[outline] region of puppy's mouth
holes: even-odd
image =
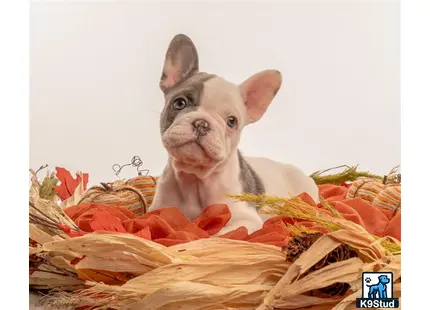
[[[168,150],[172,157],[184,164],[194,166],[210,166],[217,162],[222,160],[224,158],[217,152],[212,152],[202,143],[202,139],[196,138],[188,142],[183,143],[179,143],[174,146],[169,147]]]
[[[182,121],[168,129],[163,135],[162,139],[165,147],[171,157],[176,161],[180,162],[184,165],[194,166],[213,166],[226,158],[226,152],[227,152],[222,132],[214,126],[209,125],[207,121],[201,120],[193,121]]]
[[[194,136],[190,137],[182,137],[178,140],[174,139],[163,140],[165,146],[170,156],[186,165],[195,166],[211,166],[225,159],[225,151],[223,146],[218,139],[208,139],[205,137]]]

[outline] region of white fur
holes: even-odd
[[[241,194],[243,189],[240,179],[240,168],[237,150],[243,128],[247,125],[259,120],[266,111],[281,85],[281,74],[275,70],[267,70],[255,74],[238,86],[219,77],[206,80],[196,108],[176,115],[173,122],[162,134],[162,141],[169,154],[169,160],[159,180],[155,197],[150,210],[173,206],[179,207],[187,217],[194,220],[208,205],[226,203],[231,211],[231,219],[218,234],[223,234],[244,225],[251,233],[261,228],[263,222],[268,216],[258,214],[257,209],[244,202],[233,201],[225,196],[229,194]],[[176,98],[185,98],[187,90],[200,78],[194,73],[198,71],[197,51],[189,38],[183,35],[178,35],[173,39],[168,52],[161,82],[162,88],[166,96],[166,103],[164,113],[172,112],[172,104]],[[318,189],[313,180],[296,167],[279,163],[265,158],[249,157],[247,161],[259,176],[264,184],[266,194],[283,197],[287,197],[305,192],[318,202]],[[202,136],[196,134],[193,124],[197,120],[206,122],[210,129]],[[178,76],[189,81],[181,84],[170,92],[164,85],[174,86]],[[238,126],[230,128],[225,121],[230,117],[236,117]],[[180,65],[169,66],[173,58]]]
[[[244,202],[233,201],[225,196],[229,194],[241,194],[243,189],[239,179],[240,170],[237,149],[240,138],[241,130],[247,122],[246,113],[238,87],[220,78],[213,78],[205,83],[205,87],[200,106],[196,111],[188,113],[176,119],[172,125],[163,135],[163,141],[170,154],[169,162],[159,180],[155,197],[150,210],[171,206],[178,206],[188,218],[195,219],[208,205],[224,203],[228,205],[232,215],[231,219],[218,235],[231,231],[241,226],[245,226],[251,233],[261,228],[264,221],[271,216],[258,214],[257,209]],[[256,157],[244,157],[262,180],[267,194],[282,197],[288,197],[306,192],[316,201],[318,201],[318,191],[316,185],[312,179],[295,166],[283,164],[269,159]],[[204,119],[211,123],[212,132],[203,138],[199,145],[192,143],[194,136],[191,123],[197,119]],[[234,112],[242,124],[240,129],[232,133],[230,129],[226,128],[224,117]]]
[[[319,202],[318,189],[314,181],[301,170],[297,167],[293,165],[280,163],[266,158],[258,157],[246,157],[247,161],[254,169],[261,178],[265,186],[266,194],[273,196],[283,197],[285,198],[298,195],[304,192],[308,193],[312,197],[315,202]],[[260,216],[265,220],[272,216],[260,214]]]
[[[232,156],[229,160],[206,178],[201,180],[192,175],[176,171],[168,164],[159,181],[157,188],[157,192],[150,210],[155,210],[163,207],[178,206],[188,218],[193,219],[201,213],[204,207],[213,204],[224,203],[228,205],[232,215],[231,219],[218,235],[224,234],[244,225],[251,233],[261,228],[264,221],[271,216],[257,213],[257,209],[244,202],[238,202],[227,198],[225,194],[237,194],[243,191],[238,177],[239,173],[239,164],[237,156]],[[262,179],[267,194],[282,197],[287,197],[306,192],[316,201],[318,201],[318,190],[312,179],[295,166],[282,164],[265,158],[251,157],[246,157],[246,159]]]

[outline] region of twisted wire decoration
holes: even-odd
[[[142,169],[141,167],[143,166],[143,162],[139,156],[133,156],[130,163],[120,166],[119,164],[114,164],[112,167],[112,169],[115,173],[118,178],[120,173],[124,167],[129,166],[136,167],[136,168],[138,175],[138,176],[142,176],[144,172],[146,177],[150,171],[147,169]]]

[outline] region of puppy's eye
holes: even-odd
[[[181,98],[178,98],[174,99],[173,104],[173,108],[176,110],[181,110],[185,108],[187,104],[187,102],[185,98],[179,97]]]
[[[226,121],[228,126],[232,128],[234,128],[237,124],[237,119],[233,116],[229,116],[231,117],[228,117]]]

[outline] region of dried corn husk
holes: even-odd
[[[45,229],[39,225],[30,224],[30,235],[39,245],[30,248],[30,254],[47,259],[42,271],[34,272],[30,278],[31,286],[38,288],[49,288],[56,287],[60,289],[42,299],[47,309],[63,309],[67,307],[90,306],[94,309],[206,309],[311,309],[316,310],[331,309],[342,310],[355,308],[355,298],[361,297],[361,272],[386,270],[394,273],[396,297],[400,296],[400,242],[391,238],[378,238],[369,234],[363,227],[339,217],[332,217],[295,199],[287,200],[275,197],[240,197],[265,205],[270,212],[312,221],[327,228],[330,233],[321,237],[292,263],[286,262],[285,253],[278,247],[256,243],[218,238],[202,239],[169,247],[129,234],[93,233],[74,238],[57,236],[55,230]],[[330,264],[314,271],[312,267],[341,244],[347,245],[357,253],[356,257]],[[347,283],[350,287],[345,296],[328,298],[309,296],[310,291],[327,287],[335,283]],[[64,223],[70,220],[63,212],[55,210],[54,215]],[[48,272],[60,270],[68,276],[56,274],[52,277]],[[75,291],[83,286],[83,279],[87,288]],[[81,260],[75,264],[70,263],[76,258]],[[76,292],[65,292],[66,288]]]
[[[95,298],[100,292],[116,295],[114,302],[111,298],[107,304],[101,307],[120,309],[131,306],[141,309],[157,309],[156,303],[164,307],[175,307],[177,298],[184,298],[188,294],[190,299],[184,305],[200,304],[206,307],[218,305],[225,306],[231,306],[237,303],[243,304],[246,309],[255,309],[264,296],[284,274],[289,266],[281,249],[273,246],[218,238],[202,239],[168,248],[153,242],[130,235],[121,235],[91,234],[85,236],[64,241],[56,241],[43,245],[43,251],[48,252],[53,251],[58,252],[73,250],[87,257],[74,267],[97,268],[112,271],[119,271],[118,265],[123,272],[127,265],[122,265],[123,261],[128,260],[129,271],[139,265],[145,264],[150,271],[141,270],[141,275],[129,281],[120,287],[102,285],[93,283],[93,287],[81,293],[84,295],[75,300],[73,296],[67,296],[81,304],[101,304],[103,300]],[[172,296],[166,299],[165,291],[173,289]],[[90,257],[96,257],[92,264],[86,259]],[[141,303],[148,304],[147,308],[141,307]],[[112,259],[116,261],[117,265],[111,264]]]
[[[310,306],[332,308],[343,301],[341,309],[347,309],[349,295],[362,288],[359,284],[362,271],[387,268],[394,272],[396,280],[400,274],[399,256],[390,255],[381,245],[375,244],[371,236],[365,236],[343,229],[321,237],[291,265],[285,262],[285,256],[279,248],[272,246],[218,238],[202,239],[168,248],[134,236],[97,234],[93,234],[69,240],[56,241],[43,245],[43,250],[60,252],[71,250],[87,256],[82,262],[89,257],[94,257],[93,263],[77,264],[76,268],[99,268],[98,261],[103,265],[103,270],[120,271],[115,265],[106,263],[106,258],[115,259],[120,266],[126,258],[125,252],[132,254],[128,256],[128,262],[151,262],[150,271],[142,270],[140,275],[121,286],[114,286],[91,282],[86,282],[93,287],[74,294],[55,295],[44,299],[48,306],[55,299],[78,306],[89,305],[101,309],[177,309],[182,306],[186,309],[274,309],[298,309]],[[357,251],[358,257],[335,263],[301,277],[315,264],[341,244],[346,244]],[[329,286],[338,282],[351,284],[351,290],[345,297],[321,298],[305,295],[308,291]],[[105,298],[100,298],[100,294],[104,294]],[[90,244],[96,247],[91,249]]]
[[[30,288],[35,289],[50,289],[52,288],[73,290],[78,289],[83,287],[83,281],[78,278],[75,268],[69,262],[78,256],[70,250],[60,254],[53,251],[49,253],[43,251],[42,245],[59,240],[67,240],[70,238],[58,227],[57,223],[62,223],[72,227],[76,227],[75,223],[68,217],[60,206],[53,200],[43,199],[39,196],[40,192],[39,182],[33,181],[30,188],[29,199],[29,213],[30,217],[29,230],[29,237],[32,241],[32,245],[37,244],[29,247],[30,262],[37,261],[34,271],[30,263],[30,274],[29,278]],[[81,191],[77,188],[74,195],[68,199],[77,198]],[[80,186],[83,191],[82,182]]]
[[[346,307],[355,302],[356,297],[352,298],[347,297],[343,299],[335,298],[331,299],[312,298],[304,294],[308,291],[329,286],[335,283],[348,283],[351,287],[351,292],[361,292],[361,272],[371,270],[387,270],[393,271],[395,281],[400,275],[400,256],[386,255],[383,252],[375,253],[373,260],[369,260],[369,253],[379,250],[372,247],[372,243],[367,243],[367,248],[366,250],[365,240],[345,230],[340,230],[321,237],[304,253],[292,264],[285,275],[269,293],[265,298],[263,304],[257,309],[260,310],[277,308],[284,309],[294,309],[327,303],[331,300],[331,306],[333,307],[337,304],[338,310],[348,309]],[[358,251],[359,257],[331,264],[323,268],[302,277],[305,273],[323,257],[340,244],[346,244]],[[381,269],[381,265],[386,268]]]
[[[59,205],[54,202],[55,201],[40,198],[37,184],[33,183],[30,189],[29,198],[29,208],[30,222],[51,236],[58,236],[64,238],[68,238],[66,234],[57,226],[58,222],[77,229],[76,224],[67,215]],[[74,193],[74,195],[68,199],[76,199],[75,195],[78,196],[80,192],[79,188],[83,186],[82,181]],[[71,203],[66,200],[63,204]],[[31,235],[32,231],[30,231],[30,239]]]

